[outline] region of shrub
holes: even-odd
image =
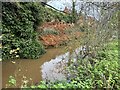
[[[39,56],[45,53],[45,51],[43,45],[42,46],[39,42],[31,40],[22,40],[20,43],[19,41],[20,45],[20,49],[21,47],[20,53],[20,57],[26,58],[30,58],[34,59],[35,58],[39,58]]]
[[[16,54],[18,58],[18,55],[20,56],[19,58],[37,58],[42,54],[44,53],[44,49],[42,45],[37,40],[37,35],[36,30],[35,32],[36,27],[40,22],[39,16],[37,17],[35,16],[40,14],[36,11],[39,11],[39,7],[35,6],[38,4],[34,3],[30,3],[32,2],[27,3],[7,2],[3,2],[2,7],[2,40],[2,47],[3,45],[2,52],[2,58],[5,59],[16,58]],[[16,51],[14,50],[18,48],[21,50],[11,54],[10,52],[11,50]],[[34,15],[35,13],[36,15]],[[26,55],[27,54],[29,55]]]
[[[30,58],[31,55],[31,58],[35,58],[35,57],[38,57],[38,55],[42,54],[42,52],[44,52],[43,46],[41,44],[39,44],[40,42],[37,41],[36,39],[38,35],[37,35],[36,31],[35,31],[38,25],[41,25],[42,23],[46,21],[52,21],[53,19],[63,20],[67,22],[71,22],[69,21],[70,20],[70,17],[68,17],[69,15],[65,15],[63,13],[60,13],[49,8],[47,8],[40,5],[40,3],[37,3],[37,2],[4,2],[2,3],[2,34],[3,34],[3,48],[2,48],[2,57],[4,59],[16,58],[16,55],[20,55],[20,57],[19,58]],[[12,55],[12,54],[10,54],[10,50],[13,50],[18,48],[20,48],[20,52],[17,52],[17,53]],[[58,32],[55,32],[55,31],[50,31],[50,33],[58,34]],[[25,42],[27,42],[29,45],[25,46],[26,43]],[[24,47],[20,48],[22,44]],[[21,42],[21,41],[24,41],[24,42]],[[26,54],[29,54],[29,55],[26,55]],[[35,43],[35,44],[32,44]]]
[[[98,51],[102,53],[98,53],[98,58],[87,58],[80,60],[77,61],[77,66],[73,65],[70,66],[68,70],[70,70],[68,71],[76,77],[70,78],[71,81],[77,81],[79,84],[80,80],[81,82],[85,81],[83,82],[91,81],[88,83],[90,83],[88,87],[93,88],[116,88],[116,89],[120,88],[119,86],[120,82],[120,73],[118,72],[119,68],[118,59],[118,50],[117,45],[118,43],[111,44],[111,43],[107,46],[109,46],[109,49],[105,51]]]
[[[38,86],[37,84],[36,86],[32,85],[31,87],[27,86],[30,88],[45,88],[43,89],[52,88],[57,88],[55,89],[63,88],[67,89],[72,88],[77,89],[75,88],[88,89],[101,89],[106,88],[112,89],[119,90],[120,80],[120,76],[118,60],[118,49],[116,48],[118,43],[111,44],[110,42],[109,47],[112,49],[105,51],[107,52],[101,52],[107,57],[102,57],[102,60],[96,59],[97,58],[87,59],[87,58],[83,60],[84,59],[80,60],[80,58],[77,62],[77,65],[74,64],[76,63],[71,64],[68,68],[69,71],[72,76],[67,79],[67,81],[61,81],[51,82],[47,82],[41,81]],[[101,57],[101,55],[98,56]],[[114,58],[113,56],[114,54]]]

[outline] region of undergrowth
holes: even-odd
[[[87,58],[81,60],[77,60],[77,65],[71,64],[68,68],[69,74],[70,72],[72,76],[73,74],[73,77],[69,77],[67,81],[61,81],[51,82],[47,82],[41,81],[39,84],[39,85],[26,86],[26,88],[32,89],[33,88],[38,88],[38,89],[42,88],[47,89],[49,88],[54,89],[61,90],[61,88],[68,89],[73,89],[77,88],[86,89],[84,88],[89,89],[87,88],[92,89],[108,89],[119,90],[120,88],[120,74],[119,70],[120,68],[118,62],[118,42],[111,42],[113,43],[109,43],[106,51],[101,51],[99,52],[97,57],[100,57],[98,58],[87,59]]]

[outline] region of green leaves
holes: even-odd
[[[48,21],[52,21],[54,19],[63,20],[67,22],[71,22],[71,16],[69,15],[65,15],[62,13],[60,13],[49,8],[43,7],[39,4],[41,3],[33,2],[4,2],[2,5],[2,33],[4,34],[3,41],[3,59],[10,59],[11,57],[10,53],[9,55],[10,50],[12,50],[16,48],[20,48],[20,52],[18,53],[20,56],[20,58],[38,58],[39,56],[40,55],[44,53],[45,51],[42,45],[36,40],[37,36],[36,30],[38,25],[41,25],[43,22]],[[59,34],[59,32],[51,31],[47,31],[44,33],[50,33]],[[6,47],[8,48],[5,48]]]
[[[37,34],[35,30],[36,28],[33,26],[38,25],[39,20],[39,13],[41,12],[38,12],[40,8],[41,7],[37,7],[35,3],[31,2],[26,3],[24,2],[4,2],[2,6],[2,19],[3,17],[2,24],[2,34],[4,35],[2,39],[3,44],[2,53],[3,59],[7,59],[16,58],[16,54],[18,58],[18,54],[20,57],[21,58],[37,58],[42,54],[45,52],[44,49],[44,47],[38,42],[36,38],[37,38]],[[20,51],[15,54],[14,53],[10,54],[10,51],[16,49],[16,48],[20,48]],[[38,4],[37,4],[38,6],[40,5]],[[31,9],[34,8],[34,10]],[[37,21],[38,21],[37,24],[36,21]],[[36,16],[37,14],[38,16]]]
[[[39,58],[41,54],[44,54],[45,52],[44,48],[38,41],[28,40],[24,41],[24,40],[20,42],[21,44],[22,51],[21,49],[20,53],[20,57],[25,58],[33,58],[31,59],[35,58]]]
[[[9,81],[8,81],[10,86],[16,86],[16,81],[14,77],[12,76],[9,77]]]
[[[77,64],[79,65],[75,68],[74,69],[74,65],[71,64],[67,69],[70,75],[74,77],[69,77],[68,81],[63,81],[61,82],[62,81],[51,83],[52,82],[47,82],[47,84],[45,83],[41,83],[38,88],[43,88],[41,87],[48,88],[70,88],[74,89],[79,88],[84,89],[84,88],[88,89],[93,88],[97,89],[102,88],[108,88],[112,89],[116,88],[114,89],[118,90],[120,87],[119,88],[120,83],[120,75],[118,62],[118,58],[115,58],[118,57],[117,49],[115,49],[116,47],[116,43],[114,43],[114,45],[110,43],[109,47],[107,48],[111,48],[109,51],[109,49],[104,52],[98,54],[104,54],[104,58],[102,55],[99,55],[99,58],[94,58],[94,60],[92,60],[93,63],[94,61],[94,64],[91,64],[91,61],[91,60],[89,59],[78,60]],[[115,57],[112,56],[114,54]],[[111,47],[112,45],[112,49]],[[100,58],[101,57],[103,58]],[[100,59],[102,60],[99,60]]]

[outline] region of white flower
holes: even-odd
[[[13,52],[17,51],[15,50],[14,48]]]
[[[17,54],[17,52],[14,53]]]
[[[1,61],[2,61],[1,57],[0,60]]]
[[[10,50],[10,54],[14,53],[13,52],[13,50]]]
[[[16,50],[10,50],[10,54],[14,53]]]
[[[16,57],[19,57],[19,55],[16,55]]]
[[[20,48],[17,48],[17,50],[20,50]]]
[[[24,80],[23,83],[26,84],[30,81],[27,80]]]

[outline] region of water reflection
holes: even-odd
[[[66,80],[66,74],[65,67],[67,67],[67,63],[70,57],[70,52],[65,53],[66,51],[66,47],[61,47],[59,48],[55,48],[47,49],[47,50],[46,54],[42,55],[39,59],[35,60],[27,59],[28,60],[22,59],[18,60],[14,60],[14,62],[8,61],[10,60],[2,62],[2,87],[4,87],[5,88],[8,83],[9,77],[10,75],[15,77],[15,78],[17,82],[16,88],[21,87],[22,82],[23,78],[23,76],[28,77],[25,79],[29,80],[29,85],[35,84],[40,82],[42,80],[48,80],[52,81],[59,80]],[[78,55],[76,55],[76,53],[79,54],[79,52],[81,49],[82,48],[77,48],[76,50],[75,48],[75,53],[74,51],[72,55],[72,59],[76,60],[76,59]],[[30,80],[31,79],[33,80]]]
[[[42,70],[42,79],[46,81],[50,81],[53,82],[57,80],[61,81],[62,80],[66,80],[67,79],[66,74],[67,74],[65,70],[65,67],[67,67],[69,59],[73,60],[74,63],[78,58],[80,55],[81,54],[79,54],[82,49],[82,47],[75,49],[72,53],[71,55],[70,52],[68,52],[64,54],[58,56],[54,59],[52,59],[48,62],[46,62],[41,66]]]

